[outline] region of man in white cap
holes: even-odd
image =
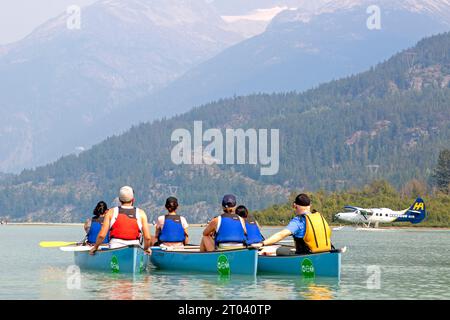
[[[141,209],[134,207],[134,192],[132,188],[128,186],[123,186],[119,192],[119,200],[121,204],[119,207],[112,208],[106,213],[102,227],[100,231],[95,246],[90,250],[91,254],[95,254],[99,247],[103,242],[109,231],[110,234],[110,247],[113,248],[130,245],[139,245],[141,237],[142,235],[144,239],[144,250],[150,252],[149,248],[152,241],[148,224],[146,213]]]

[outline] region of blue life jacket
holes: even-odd
[[[261,233],[257,223],[256,224],[256,220],[252,219],[254,218],[249,216],[246,220],[247,240],[247,245],[249,245],[257,243],[264,241],[264,238]]]
[[[158,238],[159,242],[169,242],[167,243],[176,242],[184,242],[186,239],[185,231],[182,225],[181,218],[179,215],[166,215],[164,224]]]
[[[220,216],[221,221],[219,228],[216,232],[215,241],[216,245],[223,243],[241,243],[246,244],[246,237],[243,226],[242,226],[240,218],[237,214],[233,213],[225,213]]]
[[[99,233],[102,227],[104,217],[93,217],[91,221],[91,225],[87,235],[87,242],[93,244],[95,244]],[[103,242],[104,243],[109,243],[109,231]]]

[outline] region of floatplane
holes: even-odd
[[[409,222],[413,224],[417,224],[423,221],[428,215],[424,201],[419,197],[410,208],[398,212],[388,208],[363,208],[351,206],[345,206],[344,209],[348,211],[335,214],[333,220],[353,223],[357,225],[362,225],[364,229],[369,229],[372,225],[375,229],[379,227],[379,224],[397,222]]]

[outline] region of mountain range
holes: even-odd
[[[44,164],[64,154],[75,152],[77,148],[82,150],[113,134],[129,128],[132,123],[126,119],[130,103],[140,97],[156,92],[194,66],[210,58],[224,49],[241,41],[244,37],[227,29],[227,25],[216,11],[202,1],[192,0],[166,0],[162,1],[136,0],[102,0],[81,10],[81,29],[68,29],[67,24],[70,14],[64,13],[41,26],[22,41],[0,48],[0,115],[3,120],[0,130],[0,171],[17,171],[23,168]],[[107,125],[110,114],[116,114],[122,121]]]
[[[90,6],[82,9],[81,30],[69,30],[66,26],[68,15],[63,14],[45,23],[22,41],[0,48],[0,115],[4,120],[0,126],[0,172],[16,172],[48,163],[64,155],[81,152],[109,136],[123,132],[134,124],[183,113],[198,105],[219,99],[261,92],[284,92],[294,90],[300,92],[325,82],[362,71],[403,49],[412,45],[421,38],[449,29],[450,7],[448,0],[367,1],[363,0],[248,0],[244,1],[228,0],[101,0]],[[367,30],[367,6],[375,4],[381,7],[382,30]]]
[[[226,193],[236,193],[239,203],[246,204],[251,210],[260,209],[274,203],[284,203],[291,192],[303,190],[336,190],[360,187],[373,179],[384,178],[398,187],[412,179],[426,180],[430,177],[440,150],[450,147],[450,54],[450,33],[443,33],[426,39],[362,73],[324,84],[302,93],[257,94],[220,100],[194,109],[181,115],[136,126],[124,134],[111,137],[87,151],[65,157],[51,164],[13,176],[5,177],[0,183],[0,216],[8,216],[9,220],[32,221],[82,221],[100,199],[112,204],[121,185],[131,184],[136,190],[137,204],[147,210],[151,220],[161,213],[165,198],[170,195],[178,196],[181,204],[180,213],[187,215],[189,222],[205,222],[219,211],[221,196]],[[260,165],[175,165],[170,158],[175,144],[172,140],[172,133],[178,129],[193,130],[194,121],[203,121],[204,129],[278,129],[280,134],[280,171],[274,176],[260,176]]]
[[[186,111],[192,106],[203,104],[220,98],[262,92],[269,93],[274,92],[303,91],[334,79],[361,72],[400,51],[413,45],[423,37],[450,30],[450,3],[446,1],[377,1],[350,0],[346,1],[319,1],[314,3],[302,1],[287,1],[281,4],[288,8],[277,15],[271,22],[265,32],[233,46],[207,61],[195,67],[161,91],[144,99],[138,103],[143,109],[138,118],[144,117],[149,105],[153,111],[160,105],[163,114],[169,115]],[[367,21],[371,15],[366,9],[374,5],[379,6],[381,15],[381,29],[375,30],[367,28]],[[292,7],[296,2],[299,8]]]

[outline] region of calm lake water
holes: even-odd
[[[196,275],[167,273],[153,270],[145,274],[135,276],[115,275],[93,272],[82,272],[80,289],[68,289],[69,276],[66,269],[73,264],[73,255],[56,249],[43,249],[38,246],[39,242],[45,240],[74,241],[83,238],[82,227],[72,226],[9,226],[0,226],[0,299],[202,299],[382,299],[450,299],[450,231],[399,230],[359,231],[353,228],[347,228],[333,233],[333,241],[336,247],[348,246],[348,250],[342,257],[342,275],[340,281],[327,279],[304,280],[296,277],[274,276],[241,277],[233,275],[229,280],[224,280],[215,275]],[[191,242],[199,243],[201,228],[190,228]],[[380,286],[372,282],[378,269],[380,273]],[[264,228],[264,235],[269,235],[280,229],[272,228]]]

